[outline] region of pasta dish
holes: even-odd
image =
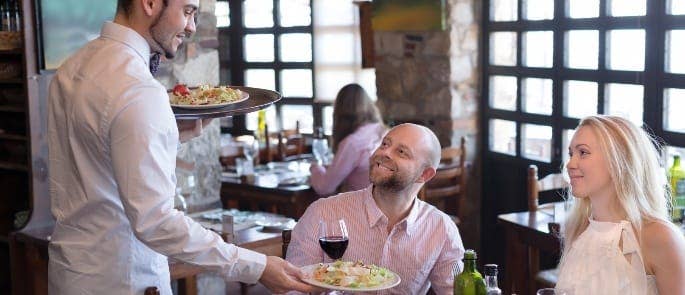
[[[184,85],[176,85],[173,90],[169,94],[171,104],[180,105],[209,105],[222,104],[234,102],[241,100],[243,98],[243,94],[240,90],[229,88],[225,86],[212,87],[208,85],[203,85],[191,90]]]

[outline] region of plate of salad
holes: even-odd
[[[250,96],[247,92],[225,86],[218,86],[214,87],[207,85],[201,85],[197,87],[190,87],[190,88],[183,84],[177,84],[172,90],[168,92],[171,106],[188,109],[202,109],[222,107],[228,105],[233,104],[247,100]]]
[[[301,268],[307,276],[304,281],[311,285],[327,289],[343,291],[359,292],[378,291],[392,288],[398,285],[401,281],[400,277],[395,273],[385,268],[373,265],[364,264],[361,260],[355,262],[338,260],[332,263],[322,263],[305,266]]]

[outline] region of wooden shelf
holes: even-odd
[[[0,112],[22,113],[25,113],[25,108],[21,106],[4,105],[0,105]]]
[[[0,85],[21,85],[25,82],[20,78],[14,78],[10,79],[0,79]]]
[[[5,162],[0,161],[0,169],[11,170],[28,172],[28,166],[20,164],[15,163]]]
[[[13,140],[19,140],[24,141],[28,139],[27,136],[14,134],[0,133],[0,139]]]

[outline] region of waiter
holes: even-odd
[[[195,31],[195,19],[200,0],[118,0],[115,21],[103,24],[100,37],[90,42],[72,56],[58,69],[49,89],[49,141],[51,209],[56,221],[49,249],[49,290],[51,294],[142,294],[147,287],[157,286],[163,294],[171,294],[167,256],[216,272],[227,280],[254,283],[259,281],[273,292],[283,292],[287,290],[313,291],[312,287],[302,283],[300,270],[278,257],[269,257],[225,243],[219,237],[172,208],[175,183],[174,169],[178,143],[201,134],[203,123],[199,120],[177,125],[164,87],[152,77],[162,53],[168,58],[174,57],[180,44]]]

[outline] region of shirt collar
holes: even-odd
[[[101,37],[110,39],[121,43],[133,49],[143,60],[149,68],[150,51],[150,47],[147,41],[136,31],[128,27],[109,21],[108,21],[103,24],[101,31]]]
[[[371,185],[365,189],[364,206],[366,210],[369,227],[372,228],[383,224],[387,224],[388,220],[387,218],[376,204],[372,196],[373,185]],[[417,198],[415,198],[407,217],[402,220],[396,225],[405,230],[405,231],[410,237],[417,227],[417,220],[419,216],[420,205],[421,201]],[[381,221],[385,221],[382,224]]]

